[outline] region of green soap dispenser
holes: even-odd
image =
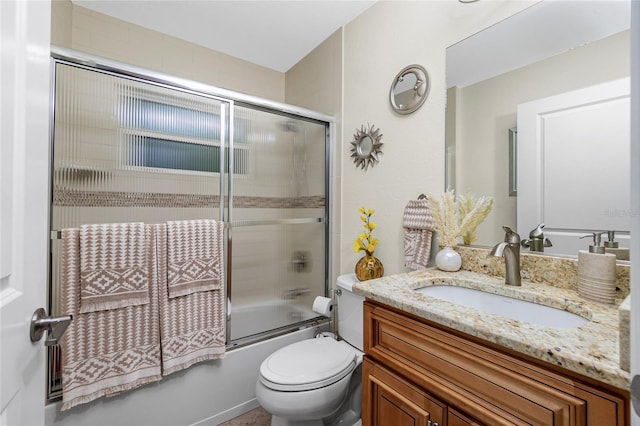
[[[605,252],[608,253],[614,254],[618,260],[629,260],[630,258],[629,248],[619,247],[619,243],[615,239],[615,231],[607,231],[608,241],[605,241],[604,244]]]
[[[616,288],[616,256],[605,252],[605,247],[600,245],[602,232],[594,232],[579,238],[593,237],[593,244],[589,245],[589,250],[579,250],[578,255],[578,293],[584,298],[592,301],[609,304],[615,304]]]

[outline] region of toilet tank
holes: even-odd
[[[363,346],[363,303],[365,299],[361,296],[352,292],[352,285],[358,281],[354,273],[350,274],[342,275],[337,278],[337,291],[338,327],[338,333],[340,337],[361,351],[364,351]]]

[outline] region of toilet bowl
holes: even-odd
[[[256,384],[256,398],[263,408],[272,414],[272,426],[326,426],[331,425],[350,426],[360,424],[362,390],[361,383],[362,341],[362,311],[364,298],[351,292],[351,285],[357,281],[354,273],[338,277],[338,301],[337,305],[338,315],[344,310],[344,318],[340,317],[338,330],[343,340],[336,340],[333,336],[321,335],[313,339],[308,339],[283,347],[266,358],[261,365],[259,377]]]

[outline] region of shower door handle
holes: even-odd
[[[36,342],[40,341],[45,331],[48,332],[47,337],[44,343],[47,346],[57,345],[60,339],[73,319],[71,315],[54,317],[46,316],[46,312],[44,308],[40,308],[33,312],[30,324],[30,338],[32,342]]]

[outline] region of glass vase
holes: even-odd
[[[438,269],[445,271],[454,272],[460,270],[462,264],[462,260],[460,254],[451,247],[445,247],[436,254],[435,262]]]

